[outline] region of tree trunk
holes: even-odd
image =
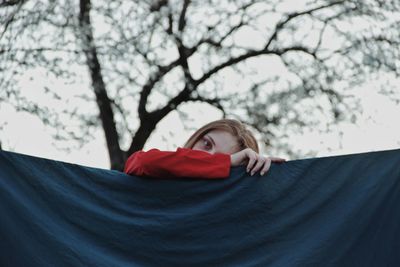
[[[109,99],[102,76],[100,63],[98,59],[97,52],[94,42],[93,34],[90,19],[90,11],[91,5],[90,0],[80,0],[80,7],[79,21],[80,31],[80,37],[85,55],[91,78],[92,84],[96,98],[96,101],[99,108],[100,117],[105,135],[105,137],[109,154],[111,169],[118,170],[122,170],[124,166],[124,159],[125,159],[123,151],[120,149],[118,132],[117,131],[110,99]]]
[[[153,131],[156,127],[157,123],[163,118],[158,119],[160,120],[154,121],[142,121],[140,126],[136,132],[134,138],[133,136],[131,145],[126,154],[127,157],[131,155],[133,153],[137,151],[142,150],[147,140],[150,136]]]

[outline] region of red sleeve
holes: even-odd
[[[146,152],[142,151],[139,151],[131,155],[126,162],[124,170],[125,173],[141,176],[164,177],[191,177],[211,179],[214,178],[227,178],[230,173],[230,155],[221,153],[211,154],[206,152],[184,148],[178,148],[176,152],[168,151],[161,151],[157,149],[152,149]]]

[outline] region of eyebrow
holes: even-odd
[[[210,139],[214,146],[215,146],[215,143],[212,137],[207,134],[205,136]]]

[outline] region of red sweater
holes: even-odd
[[[146,152],[140,151],[133,153],[126,162],[124,170],[125,173],[141,176],[164,177],[170,178],[173,177],[192,177],[209,179],[216,178],[227,178],[230,173],[230,155],[221,153],[211,154],[206,152],[184,148],[178,148],[175,152],[169,151],[161,151],[157,149],[152,149]]]

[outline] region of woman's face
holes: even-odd
[[[239,151],[238,144],[236,138],[230,133],[226,131],[222,130],[212,130],[199,139],[194,145],[192,149],[195,150],[199,150],[207,152],[211,154],[219,153],[230,154],[235,153]]]

